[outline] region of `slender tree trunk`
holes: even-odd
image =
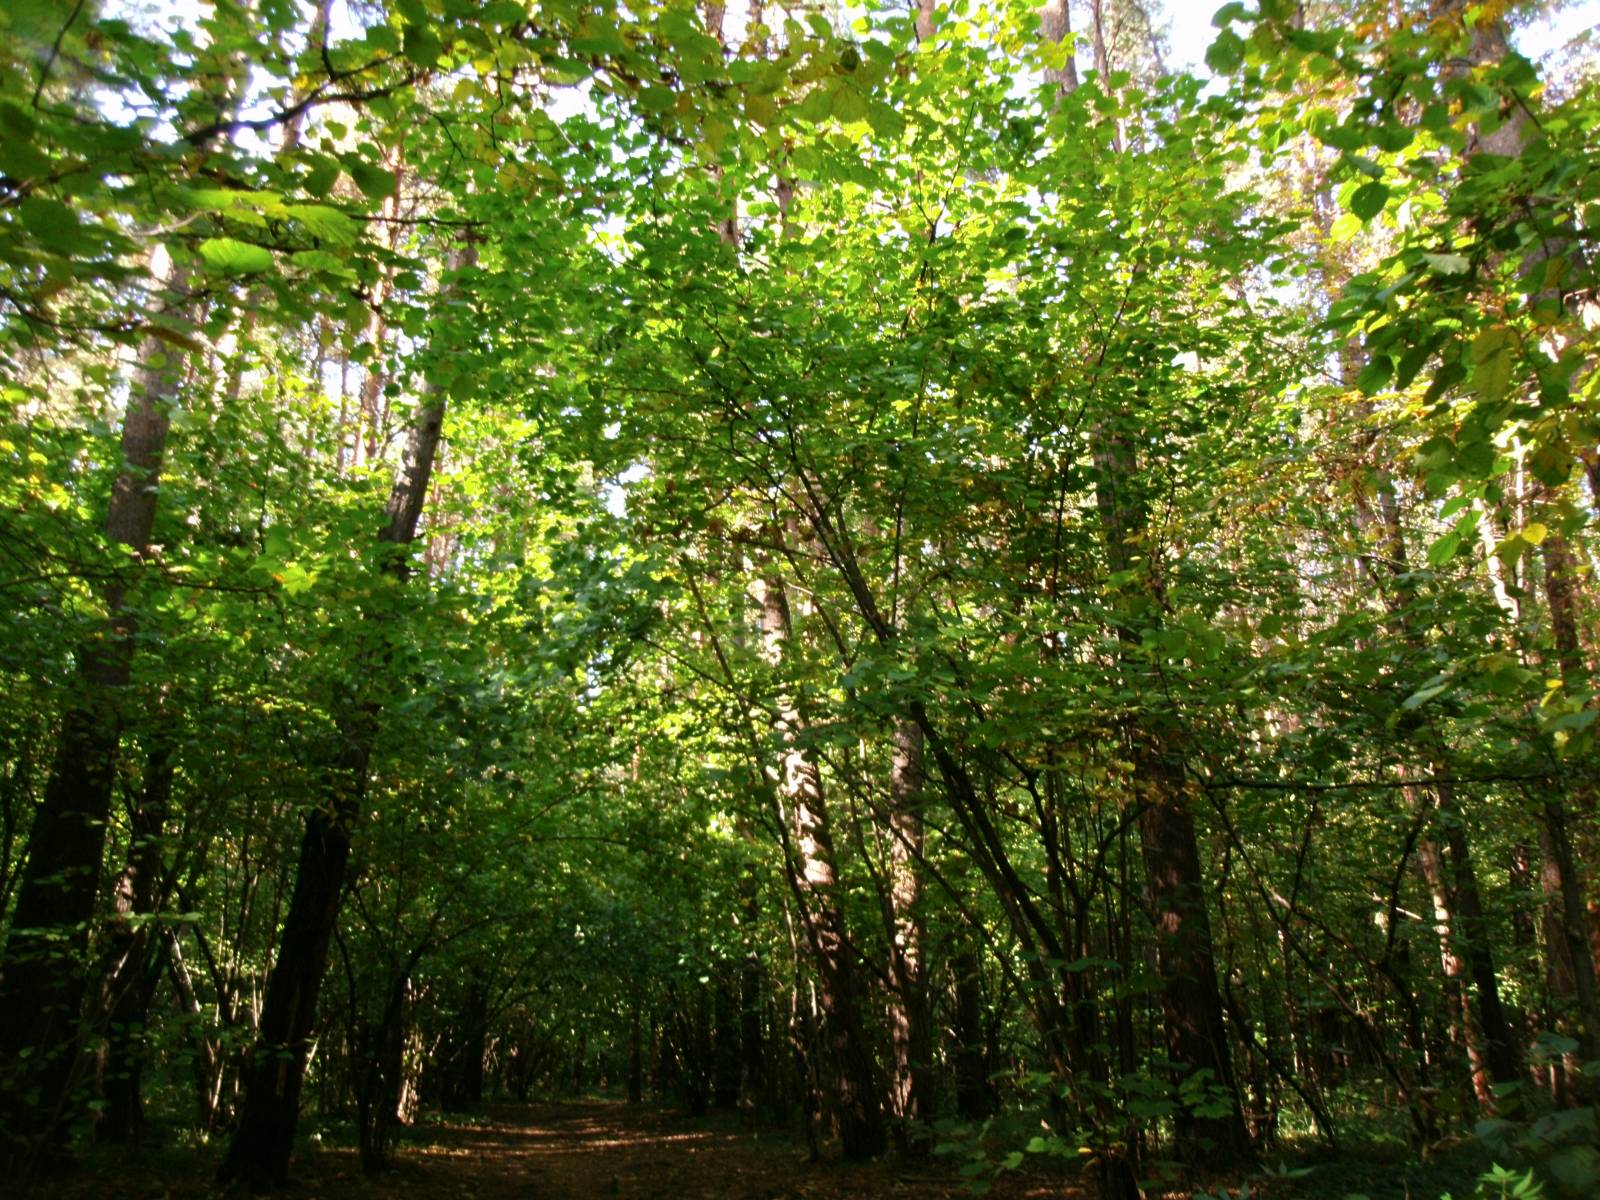
[[[1465,965],[1457,947],[1462,939],[1440,848],[1431,837],[1421,837],[1417,845],[1417,862],[1432,903],[1444,981],[1445,1021],[1451,1040],[1464,1050],[1468,1060],[1473,1091],[1480,1105],[1492,1107],[1493,1095],[1483,1039],[1474,1020],[1465,980]],[[1417,788],[1407,788],[1406,797],[1414,808],[1427,804]]]
[[[735,1109],[739,1101],[742,1058],[740,1043],[740,1006],[736,982],[731,963],[718,963],[713,979],[714,1034],[713,1105],[720,1109]]]
[[[470,1109],[483,1101],[488,1030],[489,1000],[488,986],[480,982],[473,982],[468,988],[459,1016],[460,1035],[451,1066],[447,1102],[448,1108]]]
[[[787,810],[784,816],[794,844],[786,857],[801,919],[821,980],[822,1039],[828,1051],[832,1087],[845,1157],[856,1161],[882,1153],[886,1139],[872,1052],[862,1022],[860,980],[839,902],[835,853],[820,770],[799,744],[805,722],[794,700],[783,694],[775,727],[783,748],[778,788]],[[762,587],[763,648],[771,665],[780,666],[792,633],[790,612],[782,581],[769,575]]]
[[[74,689],[62,712],[53,767],[37,812],[3,955],[4,971],[0,978],[0,1127],[7,1135],[0,1162],[18,1166],[40,1147],[56,1141],[74,1111],[73,1095],[79,1084],[80,1019],[86,981],[88,935],[99,893],[106,827],[116,775],[120,723],[133,662],[136,616],[127,603],[126,582],[117,577],[103,589],[105,620],[77,650]],[[105,525],[106,536],[142,555],[151,541],[169,422],[187,360],[165,342],[150,336],[141,346],[121,436],[123,467],[116,478]],[[185,268],[168,266],[157,272],[168,311],[183,311],[189,282]]]
[[[753,1115],[762,1105],[762,1100],[768,1090],[762,1019],[764,974],[759,950],[753,944],[745,956],[740,973],[741,1068],[740,1085],[740,1108]],[[756,879],[752,873],[745,881],[745,913],[746,927],[753,937],[759,917],[759,903]]]
[[[1502,1003],[1472,855],[1453,790],[1446,783],[1432,786],[1449,863],[1431,836],[1419,839],[1419,859],[1434,902],[1452,1016],[1450,1023],[1467,1053],[1476,1097],[1486,1108],[1494,1104],[1493,1084],[1512,1083],[1521,1076],[1520,1055]],[[1413,590],[1407,541],[1395,490],[1382,467],[1375,467],[1379,476],[1378,504],[1385,570],[1370,566],[1374,581],[1382,590],[1389,627],[1395,639],[1419,653],[1424,641],[1407,606]],[[1433,753],[1426,759],[1435,776],[1449,776],[1448,757],[1437,734],[1429,730]],[[1429,803],[1420,788],[1408,787],[1405,794],[1414,809],[1419,810]],[[1357,496],[1358,511],[1372,519],[1364,498]]]
[[[190,973],[184,960],[178,930],[168,926],[162,932],[169,978],[181,1013],[190,1028],[194,1052],[192,1056],[198,1129],[209,1131],[216,1128],[226,1064],[216,1042],[206,1034],[203,1014]]]
[[[219,1184],[241,1179],[256,1186],[279,1186],[286,1181],[321,985],[341,902],[353,831],[364,803],[381,704],[369,697],[352,697],[338,726],[341,746],[324,781],[324,800],[308,814],[293,890],[263,1008],[258,1040],[247,1068],[245,1098],[238,1128],[218,1173]],[[421,397],[386,508],[387,519],[378,536],[386,557],[383,569],[402,579],[407,574],[403,549],[414,540],[439,446],[445,409],[444,395],[431,387]],[[447,269],[456,273],[476,261],[470,247],[451,254]],[[385,662],[371,659],[361,667],[369,690],[385,669]]]
[[[890,894],[893,924],[888,966],[890,989],[890,1029],[893,1058],[890,1098],[896,1124],[896,1144],[902,1153],[927,1150],[927,1138],[920,1132],[932,1118],[931,1069],[932,1044],[927,974],[923,944],[926,923],[922,908],[922,858],[924,838],[921,808],[925,778],[922,731],[914,722],[903,718],[894,722],[890,785]]]
[[[1560,907],[1550,920],[1565,952],[1553,944],[1548,948],[1552,970],[1570,971],[1571,989],[1576,1001],[1575,1030],[1583,1061],[1600,1059],[1600,992],[1589,944],[1583,882],[1576,860],[1566,810],[1558,799],[1547,799],[1543,805],[1541,843],[1545,857],[1544,872],[1547,888],[1554,892],[1551,908]]]
[[[359,1134],[359,1148],[364,1172],[374,1175],[387,1167],[396,1131],[404,1122],[406,1022],[405,1016],[410,989],[410,974],[402,973],[387,989],[383,1014],[377,1029],[368,1031]]]
[[[956,1109],[959,1116],[965,1121],[981,1121],[991,1114],[992,1107],[988,1061],[982,1023],[983,1003],[980,960],[977,950],[964,946],[953,955],[950,966],[953,974],[955,1042],[952,1052],[955,1074]]]
[[[143,791],[131,817],[129,862],[117,884],[114,903],[115,916],[105,936],[102,1007],[106,1028],[100,1075],[101,1108],[95,1128],[96,1139],[106,1143],[137,1141],[143,1126],[141,1083],[145,1056],[145,1026],[156,983],[154,930],[149,922],[157,910],[162,870],[162,835],[170,804],[174,773],[172,745],[159,735],[147,751]]]
[[[627,1103],[636,1106],[641,1104],[643,1099],[643,1052],[641,1034],[641,1021],[638,1001],[630,1001],[628,1018]]]

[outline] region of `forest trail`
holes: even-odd
[[[474,1200],[580,1200],[614,1196],[640,1200],[827,1200],[861,1197],[894,1197],[898,1200],[957,1200],[971,1195],[946,1159],[917,1170],[885,1162],[856,1165],[834,1161],[808,1162],[805,1148],[782,1135],[696,1120],[666,1109],[630,1107],[619,1102],[591,1101],[492,1107],[485,1123],[441,1127],[430,1145],[406,1149],[393,1174],[371,1181],[362,1180],[353,1154],[325,1153],[304,1180],[303,1196],[392,1196],[428,1200],[467,1196]],[[1037,1191],[1015,1190],[1006,1193],[1019,1200]]]
[[[936,1158],[923,1168],[885,1161],[863,1164],[808,1160],[805,1147],[780,1132],[743,1130],[737,1124],[690,1118],[671,1110],[597,1100],[492,1106],[477,1120],[428,1126],[418,1131],[421,1140],[402,1146],[392,1169],[377,1176],[364,1175],[354,1149],[342,1147],[297,1156],[285,1198],[291,1200],[582,1200],[611,1197],[639,1200],[966,1200],[971,1195],[948,1159]],[[86,1160],[78,1174],[46,1181],[26,1195],[65,1200],[105,1197],[113,1180],[119,1200],[197,1200],[215,1195],[207,1165],[190,1152],[154,1151],[132,1162],[103,1152]],[[998,1181],[989,1196],[1012,1200],[1076,1196],[1061,1180],[1044,1181],[1013,1176]]]

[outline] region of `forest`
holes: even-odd
[[[1180,0],[6,0],[0,34],[0,1170],[27,1196],[584,1197],[1582,1200],[1600,1188],[1600,4],[1570,0]]]

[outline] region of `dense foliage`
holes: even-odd
[[[366,1166],[381,1170],[418,1110],[597,1088],[790,1125],[848,1157],[954,1155],[976,1189],[1017,1168],[1073,1174],[1119,1200],[1324,1151],[1413,1161],[1454,1145],[1486,1194],[1591,1195],[1600,1182],[1600,762],[1596,745],[1600,80],[1588,40],[1542,66],[1518,51],[1517,29],[1550,6],[1447,0],[1229,3],[1216,14],[1203,70],[1171,70],[1161,11],[1137,0],[876,3],[854,7],[506,0],[218,0],[154,12],[105,0],[14,0],[0,12],[0,670],[0,1159],[27,1173],[174,1125],[218,1141],[221,1182],[283,1183],[303,1119],[353,1122]]]

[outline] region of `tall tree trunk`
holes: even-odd
[[[1445,1021],[1451,1038],[1467,1055],[1473,1091],[1480,1105],[1492,1108],[1493,1094],[1483,1038],[1474,1019],[1465,978],[1465,964],[1457,948],[1463,936],[1452,898],[1452,889],[1446,878],[1443,855],[1438,844],[1430,836],[1417,839],[1417,863],[1432,902],[1444,981]],[[1407,788],[1404,795],[1413,809],[1420,809],[1428,803],[1418,788]]]
[[[130,820],[130,857],[115,890],[115,916],[105,937],[102,1006],[106,1027],[100,1067],[100,1096],[102,1104],[95,1127],[96,1140],[110,1143],[137,1141],[143,1126],[141,1083],[146,1053],[144,1043],[148,1011],[157,980],[151,919],[157,911],[162,871],[162,839],[175,775],[171,742],[158,734],[147,752],[143,788]]]
[[[1154,921],[1167,1055],[1179,1080],[1204,1080],[1204,1090],[1217,1092],[1192,1098],[1226,1106],[1223,1116],[1201,1116],[1191,1103],[1180,1102],[1174,1116],[1176,1151],[1185,1161],[1238,1163],[1252,1157],[1227,1036],[1199,851],[1184,765],[1160,714],[1139,717],[1139,728],[1129,731],[1129,755],[1145,874]],[[1118,414],[1095,430],[1096,500],[1111,573],[1137,576],[1139,586],[1124,600],[1117,635],[1124,648],[1139,640],[1129,622],[1135,609],[1159,621],[1161,585],[1152,564],[1141,557],[1146,531],[1145,507],[1139,496],[1138,466],[1128,433],[1114,424],[1126,414]]]
[[[897,1117],[896,1142],[901,1153],[925,1150],[929,1141],[921,1131],[932,1118],[931,1069],[932,1044],[927,973],[923,945],[926,921],[922,909],[922,855],[925,835],[921,810],[925,777],[922,730],[912,720],[901,718],[894,723],[890,784],[890,896],[893,923],[888,964],[890,991],[890,1030],[893,1060],[890,1096],[893,1114]]]
[[[106,828],[116,774],[120,723],[133,662],[136,616],[128,604],[126,581],[115,576],[102,592],[105,620],[77,650],[74,686],[61,715],[53,767],[37,812],[3,955],[4,973],[0,977],[0,1126],[8,1136],[0,1160],[17,1166],[38,1148],[57,1139],[73,1112],[72,1095],[79,1081],[80,1020],[86,980],[88,937],[99,891]],[[150,336],[142,343],[120,438],[123,467],[115,481],[104,529],[109,540],[143,555],[152,539],[164,447],[186,360],[163,340]],[[187,305],[188,271],[168,264],[157,271],[166,310],[181,313]]]
[[[1186,1160],[1236,1164],[1252,1156],[1231,1061],[1194,824],[1188,806],[1182,767],[1145,741],[1134,757],[1135,786],[1142,809],[1138,822],[1145,872],[1156,922],[1157,953],[1167,1054],[1180,1076],[1203,1078],[1228,1110],[1221,1116],[1201,1116],[1181,1102],[1173,1118],[1178,1154]]]
[[[983,997],[979,952],[971,946],[963,946],[952,957],[955,1038],[952,1054],[955,1076],[956,1111],[965,1121],[981,1121],[992,1112],[992,1095],[989,1080],[989,1069],[983,1027]]]
[[[1167,1054],[1180,1078],[1200,1079],[1219,1092],[1227,1110],[1224,1116],[1201,1116],[1187,1103],[1179,1103],[1174,1119],[1176,1150],[1183,1160],[1237,1163],[1253,1157],[1227,1038],[1194,822],[1188,806],[1188,785],[1183,764],[1169,735],[1156,726],[1128,731],[1134,802],[1140,806],[1138,825],[1155,929]],[[1121,574],[1136,570],[1143,582],[1129,604],[1158,611],[1160,584],[1149,562],[1140,557],[1146,521],[1136,479],[1139,466],[1128,432],[1114,425],[1127,414],[1117,414],[1091,432],[1092,455],[1096,473],[1096,502],[1111,572]],[[1041,12],[1040,38],[1054,43],[1070,34],[1068,6],[1051,1]],[[1045,73],[1065,95],[1077,86],[1077,74],[1069,58],[1065,71]],[[1137,634],[1125,627],[1117,629],[1124,646],[1137,640]]]
[[[762,957],[753,943],[743,959],[740,974],[741,1071],[739,1104],[743,1111],[754,1114],[760,1107],[767,1090],[767,1072],[763,1034],[762,1013],[764,994]],[[759,915],[759,901],[756,877],[752,874],[745,879],[745,919],[747,931],[754,937]]]
[[[457,1019],[460,1031],[450,1068],[446,1102],[448,1107],[455,1109],[469,1109],[481,1103],[484,1092],[489,1010],[489,988],[482,981],[474,981],[469,986]]]
[[[1069,0],[1046,0],[1039,8],[1040,30],[1041,41],[1054,45],[1062,42],[1072,37],[1070,5]],[[1060,68],[1048,68],[1043,72],[1046,82],[1055,83],[1061,95],[1076,90],[1079,82],[1075,62],[1075,50],[1068,50],[1064,63]]]
[[[192,1065],[194,1074],[197,1127],[208,1132],[216,1128],[226,1062],[216,1041],[206,1034],[203,1014],[190,973],[184,960],[178,930],[170,926],[161,931],[169,977],[179,1010],[190,1028],[193,1046]]]
[[[1582,835],[1574,840],[1569,811],[1559,797],[1545,805],[1545,827],[1560,877],[1561,919],[1567,926],[1564,939],[1576,957],[1580,940],[1588,964],[1572,963],[1586,1053],[1593,1058],[1600,1035],[1600,997],[1595,982],[1600,970],[1600,908],[1586,899],[1573,841],[1585,859],[1593,857],[1594,849]],[[1557,666],[1569,690],[1575,688],[1586,664],[1579,634],[1577,578],[1571,545],[1553,525],[1541,546],[1546,601]],[[1481,152],[1512,159],[1521,158],[1526,148],[1530,114],[1523,105],[1511,105],[1501,123],[1486,135],[1475,131],[1465,151],[1469,157]],[[1482,14],[1470,23],[1471,37],[1468,64],[1477,66],[1501,63],[1509,52],[1509,30],[1503,18]],[[1528,281],[1552,260],[1572,254],[1571,239],[1559,236],[1545,238],[1521,258],[1521,277]],[[1559,290],[1548,285],[1530,296],[1530,301],[1564,300]],[[1452,0],[1450,8],[1465,17],[1467,0]],[[1552,487],[1542,499],[1554,507],[1559,499]],[[1581,798],[1591,818],[1595,801],[1592,794]]]
[[[714,1106],[724,1110],[736,1108],[739,1100],[742,1058],[740,1043],[739,999],[732,964],[728,962],[717,963],[713,979],[714,1036],[712,1097]]]
[[[1575,1017],[1577,1039],[1584,1062],[1600,1058],[1600,989],[1589,944],[1582,874],[1578,868],[1566,810],[1557,798],[1547,798],[1543,804],[1541,842],[1545,857],[1546,886],[1554,892],[1552,920],[1564,954],[1555,943],[1548,947],[1552,971],[1562,968],[1570,972],[1571,985],[1577,1006]]]
[[[628,1050],[626,1086],[628,1104],[637,1106],[643,1102],[643,1053],[640,1012],[638,1000],[630,1000],[628,1012]]]
[[[1418,839],[1418,859],[1434,905],[1452,1032],[1467,1054],[1475,1096],[1486,1108],[1494,1105],[1493,1085],[1515,1082],[1521,1076],[1520,1054],[1503,1006],[1471,850],[1452,788],[1446,783],[1430,787],[1449,860],[1429,833]],[[1399,501],[1385,464],[1375,463],[1371,467],[1378,482],[1376,515],[1359,487],[1356,493],[1357,520],[1375,529],[1382,548],[1381,567],[1370,556],[1363,561],[1374,585],[1380,590],[1391,637],[1420,656],[1425,642],[1410,608],[1415,589]],[[1424,729],[1425,761],[1436,777],[1449,776],[1449,755],[1437,731]],[[1407,786],[1403,793],[1414,811],[1422,813],[1431,803],[1423,787]]]
[[[775,729],[783,747],[778,789],[786,810],[782,817],[793,843],[785,855],[801,920],[820,975],[821,1032],[830,1062],[832,1099],[835,1103],[845,1157],[854,1161],[873,1157],[885,1150],[886,1134],[877,1088],[875,1064],[862,1021],[861,984],[839,901],[835,853],[820,770],[800,744],[805,722],[795,700],[786,694],[779,696]],[[789,607],[782,581],[772,575],[763,580],[761,625],[765,655],[774,667],[780,666],[793,634]]]
[[[268,988],[257,1040],[246,1073],[245,1097],[238,1128],[218,1173],[218,1183],[242,1180],[257,1186],[277,1186],[286,1182],[320,988],[339,911],[352,834],[366,798],[369,766],[381,708],[375,682],[386,671],[386,655],[380,650],[360,667],[368,695],[352,697],[339,724],[340,748],[324,781],[324,799],[308,813],[293,890]],[[421,397],[386,507],[386,523],[377,535],[385,554],[384,570],[400,579],[407,574],[404,549],[414,540],[439,446],[445,410],[445,395],[430,384]],[[471,247],[452,252],[446,269],[456,275],[477,261]]]

